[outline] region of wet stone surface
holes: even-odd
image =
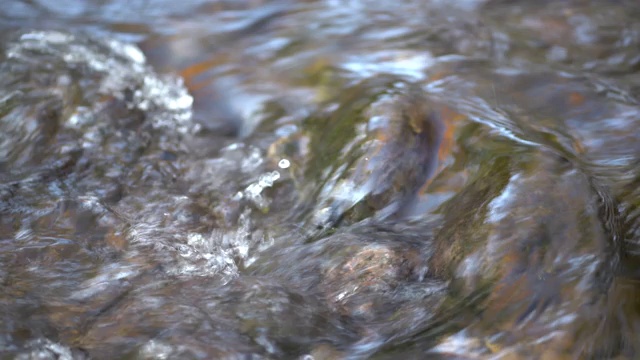
[[[318,196],[328,199],[328,204],[316,210],[317,226],[330,226],[339,224],[346,217],[347,223],[357,221],[373,215],[377,219],[400,217],[421,189],[436,171],[438,150],[442,141],[444,126],[440,115],[418,89],[403,89],[406,85],[398,82],[399,94],[384,94],[360,114],[354,113],[354,116],[364,116],[365,122],[355,124],[355,141],[348,143],[342,151],[347,161],[339,161],[345,165],[332,172]],[[320,134],[332,134],[331,130],[326,129]],[[308,166],[318,167],[313,163]]]
[[[566,160],[550,154],[540,153],[533,156],[524,163],[502,164],[510,174],[509,180],[486,205],[460,217],[454,216],[446,220],[442,231],[438,236],[433,266],[436,271],[449,272],[453,278],[452,286],[467,294],[490,285],[482,317],[493,320],[478,324],[480,333],[492,332],[487,354],[497,351],[497,355],[514,352],[525,358],[542,353],[546,356],[568,356],[579,349],[587,353],[611,344],[598,344],[602,336],[598,331],[587,334],[578,329],[596,328],[605,316],[602,304],[606,291],[611,284],[613,270],[618,262],[616,243],[611,241],[617,235],[610,218],[604,212],[613,205],[612,200],[597,192],[592,182]],[[465,337],[472,336],[476,326],[465,329]],[[550,332],[556,332],[558,336],[544,338]]]

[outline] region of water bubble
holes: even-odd
[[[121,42],[114,39],[106,40],[108,46],[110,47],[113,52],[127,58],[135,63],[142,64],[146,63],[146,58],[144,54],[140,49],[133,45]]]
[[[238,191],[231,199],[231,200],[236,201],[240,201],[243,197],[243,193],[240,191]]]
[[[258,184],[263,188],[269,187],[273,186],[273,183],[280,178],[280,173],[277,171],[272,171],[274,172],[264,174],[260,176]]]
[[[34,31],[20,35],[20,41],[31,41],[44,43],[45,42],[57,44],[65,43],[73,40],[73,35],[67,34],[52,31],[48,32],[40,31]]]
[[[45,338],[40,338],[28,342],[26,347],[28,350],[16,356],[16,359],[24,360],[31,359],[51,359],[72,360],[79,357],[74,355],[72,350],[65,346]]]
[[[251,171],[255,170],[262,164],[264,160],[262,156],[261,151],[257,148],[252,147],[247,157],[242,160],[241,165],[241,170],[246,173],[250,173]]]
[[[162,342],[157,340],[151,340],[145,344],[141,347],[140,352],[141,357],[146,358],[150,358],[167,359],[174,355],[175,350],[173,346]]]
[[[264,211],[268,209],[269,202],[261,194],[264,189],[273,186],[274,182],[280,178],[280,173],[277,171],[272,171],[272,172],[261,174],[257,182],[251,184],[245,189],[244,193],[244,197],[249,200],[253,202],[258,208]]]
[[[281,159],[278,164],[278,168],[279,167],[282,169],[286,169],[290,167],[290,161],[287,159]]]

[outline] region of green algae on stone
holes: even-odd
[[[373,83],[365,82],[346,94],[345,99],[327,120],[308,119],[308,129],[311,133],[310,152],[313,156],[308,165],[308,177],[314,177],[309,171],[321,176],[315,195],[321,199],[315,209],[313,224],[321,227],[334,226],[346,219],[349,224],[376,214],[383,218],[398,214],[406,206],[435,171],[439,146],[442,140],[444,129],[440,115],[433,107],[430,101],[417,86],[399,82],[387,84],[385,80],[379,90],[381,79]]]

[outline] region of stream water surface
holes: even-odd
[[[526,1],[486,0],[442,1],[294,0],[7,0],[0,7],[0,359],[637,359],[640,355],[640,6],[637,1],[609,0]]]

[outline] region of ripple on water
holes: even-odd
[[[321,1],[83,1],[81,6],[52,6],[53,2],[16,0],[0,9],[0,27],[73,28],[108,36],[98,39],[62,31],[29,31],[2,35],[4,55],[0,68],[0,291],[0,347],[20,357],[101,358],[417,358],[432,357],[481,358],[635,357],[638,343],[637,260],[639,238],[637,52],[640,37],[637,4],[632,2],[539,1]],[[385,152],[396,137],[385,130],[385,102],[398,103],[410,85],[435,104],[446,128],[437,154],[438,166],[426,185],[422,177],[393,176],[392,168],[411,172],[423,159],[420,150],[394,157]],[[322,233],[306,227],[314,216],[342,201],[350,207],[379,189],[391,190],[368,204],[375,208],[403,191],[419,192],[413,218],[387,223],[362,211]],[[109,37],[147,40],[144,51]],[[153,62],[164,74],[152,71],[146,60]],[[348,172],[360,165],[360,176]],[[168,74],[180,70],[185,79]]]

